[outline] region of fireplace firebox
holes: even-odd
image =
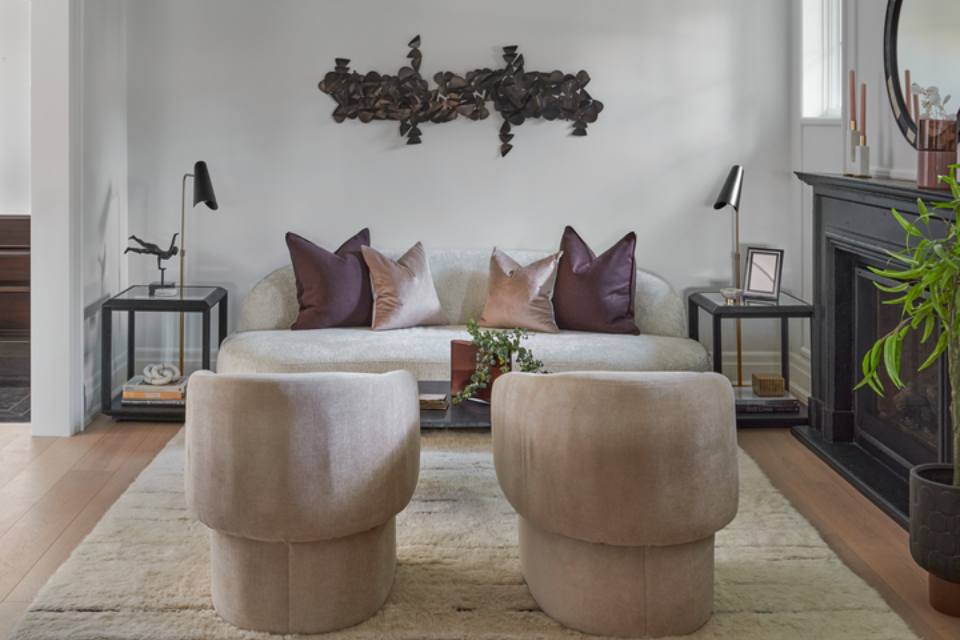
[[[905,528],[908,515],[908,475],[911,467],[921,463],[950,461],[949,390],[945,362],[938,363],[922,372],[916,372],[935,342],[936,336],[924,344],[914,335],[908,336],[901,362],[905,387],[897,392],[890,384],[882,398],[867,389],[853,390],[860,378],[862,355],[900,320],[899,307],[883,303],[893,297],[880,292],[873,284],[884,281],[868,269],[885,266],[889,260],[886,251],[903,247],[903,231],[889,213],[893,207],[906,216],[917,215],[917,198],[932,201],[946,200],[944,193],[917,189],[913,183],[895,180],[854,178],[819,174],[797,174],[814,189],[814,296],[815,316],[812,328],[810,426],[793,428],[795,435]]]

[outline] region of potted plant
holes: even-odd
[[[492,385],[498,376],[515,368],[525,372],[543,372],[543,363],[535,358],[530,350],[520,344],[524,340],[528,339],[529,333],[523,329],[501,330],[481,329],[475,320],[469,320],[466,328],[472,339],[471,342],[456,340],[452,342],[452,384],[455,391],[452,400],[455,405],[471,398],[489,402]],[[457,375],[458,361],[472,356],[472,361],[469,379]]]
[[[930,603],[936,610],[960,617],[960,187],[953,174],[960,165],[951,165],[950,175],[938,178],[950,188],[952,201],[933,203],[932,209],[945,210],[946,216],[933,216],[927,204],[918,199],[919,218],[914,223],[893,209],[892,214],[906,234],[905,249],[888,253],[895,265],[882,269],[870,268],[873,273],[894,283],[890,285],[875,283],[879,291],[897,296],[884,302],[902,308],[901,320],[891,331],[879,338],[862,359],[863,378],[856,388],[867,387],[883,396],[884,388],[881,371],[897,390],[904,386],[901,376],[901,356],[905,337],[912,332],[920,333],[921,344],[932,344],[930,354],[918,369],[923,370],[933,365],[946,353],[950,387],[950,415],[953,437],[953,464],[925,464],[912,468],[910,476],[910,547],[913,558],[930,573]],[[930,234],[934,224],[942,234]]]

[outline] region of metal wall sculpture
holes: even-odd
[[[336,58],[334,70],[327,73],[318,88],[338,103],[332,114],[335,120],[357,119],[365,123],[375,120],[398,120],[400,133],[408,144],[420,144],[422,133],[419,125],[426,122],[443,123],[462,117],[472,120],[481,120],[489,117],[488,100],[504,120],[499,132],[501,157],[512,149],[512,127],[522,124],[529,118],[543,118],[549,121],[564,120],[572,122],[572,136],[586,136],[588,124],[596,121],[604,105],[585,90],[591,76],[583,69],[574,75],[560,72],[525,71],[523,55],[518,53],[516,44],[502,48],[505,67],[498,69],[482,68],[460,75],[448,71],[435,73],[433,89],[420,74],[422,56],[419,35],[408,43],[410,65],[402,67],[396,75],[380,74],[374,71],[363,74],[349,69],[350,59]]]

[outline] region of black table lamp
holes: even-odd
[[[182,180],[180,250],[179,274],[180,278],[180,297],[183,298],[183,289],[186,275],[185,270],[186,246],[185,224],[186,218],[186,196],[187,182],[188,178],[193,178],[193,206],[203,203],[211,210],[218,210],[218,205],[207,165],[203,160],[195,163],[193,173],[184,174]],[[184,370],[184,313],[181,311],[179,321],[179,366],[182,373]]]
[[[729,206],[735,211],[735,231],[733,251],[734,279],[734,285],[738,291],[742,289],[741,276],[740,231],[740,203],[744,172],[742,165],[735,165],[731,168],[714,205],[714,210],[722,210]],[[743,386],[741,332],[741,321],[737,318],[736,323],[737,382],[737,386]]]

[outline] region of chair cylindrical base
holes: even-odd
[[[713,610],[714,562],[714,535],[691,543],[669,546],[626,547],[586,542],[546,531],[520,516],[519,522],[520,556],[523,575],[534,598],[545,613],[567,627],[592,634],[612,636],[666,636],[692,633],[708,621]]]
[[[220,616],[237,627],[273,633],[322,633],[355,625],[374,615],[382,606],[390,592],[393,583],[396,559],[395,518],[371,530],[337,539],[301,543],[263,542],[229,535],[215,530],[211,530],[211,560],[213,605]]]

